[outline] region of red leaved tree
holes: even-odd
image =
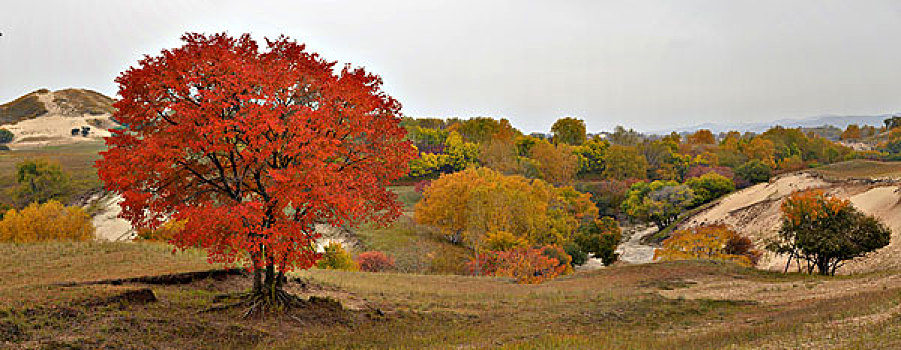
[[[117,78],[121,99],[116,102],[114,119],[126,126],[105,140],[109,148],[95,164],[108,190],[122,194],[122,216],[139,228],[155,228],[167,220],[185,221],[185,226],[170,241],[179,248],[202,247],[208,252],[210,262],[245,263],[254,270],[254,285],[247,301],[267,307],[289,304],[296,300],[281,289],[285,272],[312,267],[319,257],[314,248],[314,224],[351,225],[367,220],[385,224],[401,214],[395,195],[384,187],[407,172],[407,163],[416,155],[399,124],[401,104],[381,90],[382,79],[359,68],[335,69],[335,62],[329,62],[286,37],[266,41],[264,50],[247,34],[237,38],[224,35],[184,34],[182,47],[163,51],[157,56],[147,56]]]

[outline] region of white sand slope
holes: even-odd
[[[898,184],[891,181],[873,182],[853,180],[831,182],[806,172],[801,172],[780,176],[767,183],[759,184],[731,194],[712,207],[697,214],[683,223],[679,228],[684,228],[707,224],[726,224],[752,239],[759,248],[763,248],[767,240],[776,236],[781,225],[781,214],[780,207],[785,197],[796,191],[810,189],[821,189],[829,195],[851,200],[852,204],[866,214],[875,216],[892,229],[893,233],[890,245],[866,256],[850,262],[836,272],[845,274],[901,267],[901,203],[901,193],[898,189]],[[786,263],[785,257],[777,256],[767,253],[760,262],[759,268],[782,270]]]

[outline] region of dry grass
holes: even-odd
[[[27,245],[0,245],[0,344],[14,348],[48,347],[321,349],[326,348],[424,348],[587,349],[610,348],[638,349],[757,348],[889,348],[898,344],[901,289],[893,284],[873,284],[868,288],[845,294],[827,292],[857,279],[879,279],[887,274],[834,278],[789,274],[784,275],[707,262],[681,262],[619,267],[571,275],[539,285],[518,285],[499,278],[310,270],[294,275],[305,283],[291,282],[290,291],[305,295],[325,295],[343,301],[348,310],[333,309],[324,304],[292,312],[297,319],[282,317],[244,320],[239,318],[240,310],[199,314],[218,293],[242,290],[249,282],[246,277],[233,277],[226,280],[203,280],[183,285],[98,285],[67,287],[49,285],[58,282],[95,280],[208,269],[200,252],[172,255],[167,246],[142,243],[60,243]],[[772,287],[810,284],[811,298],[781,302],[748,301],[743,298],[684,298],[667,293],[733,281]],[[109,302],[110,298],[129,290],[150,287],[156,295],[158,302]]]
[[[811,171],[819,174],[828,179],[840,180],[857,179],[888,178],[897,178],[901,177],[901,162],[886,162],[867,160],[849,160],[851,161],[842,162],[824,166],[811,170]]]
[[[61,165],[64,171],[68,172],[72,181],[72,194],[70,199],[74,198],[91,189],[101,187],[100,182],[93,164],[99,157],[98,153],[107,147],[101,142],[84,142],[86,143],[71,144],[38,148],[7,151],[0,151],[0,199],[0,204],[12,200],[7,196],[7,192],[16,185],[15,177],[17,164],[27,159],[43,158],[58,161]]]
[[[49,112],[36,95],[48,92],[45,88],[25,95],[5,104],[0,105],[0,125],[13,124],[23,120],[31,119]]]

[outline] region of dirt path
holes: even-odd
[[[654,252],[656,247],[644,244],[640,241],[647,236],[652,235],[658,231],[656,227],[652,226],[646,227],[639,226],[634,228],[629,238],[618,247],[616,252],[620,254],[619,260],[631,264],[643,264],[653,262]]]

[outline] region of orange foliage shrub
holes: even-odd
[[[360,270],[366,272],[380,272],[394,269],[395,265],[394,258],[391,257],[380,251],[367,251],[359,254],[356,259]]]
[[[663,248],[655,250],[655,259],[660,259],[665,261],[701,259],[732,261],[745,266],[752,266],[757,264],[762,253],[755,249],[751,241],[725,225],[711,225],[695,227],[684,230],[678,230],[663,242]]]
[[[536,284],[556,277],[566,272],[568,265],[555,258],[544,255],[544,248],[519,248],[506,251],[495,251],[484,253],[466,265],[471,274],[477,274],[504,277],[512,277],[520,284]]]
[[[20,211],[13,209],[5,213],[3,219],[0,223],[0,242],[6,242],[23,243],[49,241],[85,241],[94,238],[94,227],[89,216],[80,207],[66,207],[56,201],[50,201],[43,204],[33,203]]]

